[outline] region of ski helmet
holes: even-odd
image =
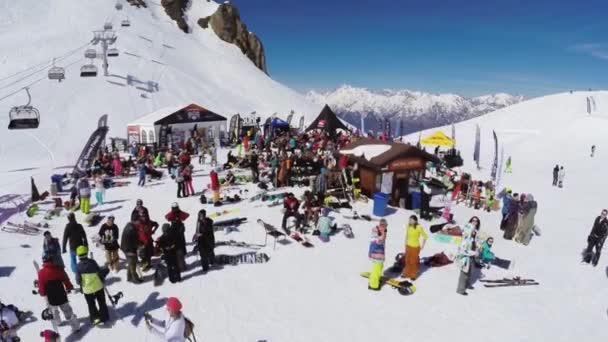
[[[179,206],[177,202],[174,202],[171,204],[171,208],[179,208]]]
[[[166,304],[166,308],[172,313],[178,313],[181,311],[182,307],[182,305],[180,301],[175,297],[169,297]]]
[[[87,253],[88,255],[88,250],[87,246],[82,245],[78,247],[77,246],[76,253],[78,257],[86,257]]]

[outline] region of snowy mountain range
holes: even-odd
[[[307,94],[307,99],[318,104],[328,104],[342,118],[355,126],[359,127],[363,116],[365,123],[365,129],[377,131],[384,119],[390,119],[392,130],[395,134],[399,134],[401,122],[403,118],[403,131],[401,135],[425,129],[458,122],[473,118],[523,101],[524,97],[500,93],[469,98],[454,94],[434,94],[416,91],[402,90],[384,90],[376,91],[344,85],[333,91],[322,93],[311,91]]]

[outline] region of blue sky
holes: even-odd
[[[417,0],[234,0],[250,30],[259,35],[265,46],[269,71],[273,78],[299,91],[332,89],[344,84],[375,89],[389,88],[445,92],[473,95],[500,92],[537,96],[572,89],[608,89],[608,0],[590,0]]]

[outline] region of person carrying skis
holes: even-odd
[[[38,273],[38,294],[45,298],[52,316],[52,322],[54,330],[57,330],[61,323],[60,310],[63,312],[65,319],[69,321],[72,331],[75,332],[80,329],[76,316],[73,312],[68,300],[67,293],[73,290],[73,286],[68,277],[63,267],[55,265],[49,255],[44,255],[42,267]]]
[[[76,249],[79,260],[77,267],[76,280],[77,284],[80,285],[86,300],[89,312],[89,316],[91,323],[95,326],[107,322],[109,319],[108,309],[106,303],[104,289],[104,276],[101,269],[95,260],[88,257],[88,248],[85,246],[80,246]]]
[[[162,234],[156,241],[156,245],[157,249],[161,252],[162,258],[167,266],[168,276],[171,283],[181,282],[181,275],[180,268],[178,264],[177,249],[177,238],[171,228],[171,224],[166,223],[161,226]]]
[[[587,239],[588,244],[586,249],[585,249],[583,261],[586,263],[592,263],[594,267],[598,264],[600,256],[601,250],[608,234],[608,218],[607,220],[608,211],[607,209],[603,209],[600,216],[595,219],[594,224],[589,235]],[[595,248],[595,253],[592,252]]]
[[[43,256],[48,256],[53,263],[55,265],[64,269],[65,265],[61,255],[62,249],[61,251],[61,246],[58,239],[52,236],[51,231],[45,231],[43,237],[44,235],[43,250]]]
[[[119,230],[115,223],[115,219],[113,215],[109,215],[105,223],[101,227],[98,233],[101,243],[104,247],[105,251],[106,263],[109,269],[115,272],[119,272],[119,257],[118,252],[119,246],[118,242],[119,234]]]
[[[460,271],[457,289],[456,292],[467,297],[468,293],[465,291],[472,288],[470,281],[472,270],[473,259],[478,255],[477,240],[477,234],[480,228],[480,221],[478,217],[473,217],[468,221],[470,222],[463,227],[462,237],[457,254],[457,260],[460,266]]]
[[[553,181],[552,185],[555,186],[557,186],[558,182],[559,169],[559,165],[556,165],[554,169],[553,170]]]
[[[193,324],[183,315],[181,302],[176,297],[168,297],[166,305],[167,312],[165,320],[162,321],[154,318],[148,313],[144,314],[146,325],[150,332],[164,341],[169,342],[185,342],[187,337],[189,341],[189,338],[192,333]]]
[[[295,197],[293,193],[288,193],[284,200],[283,206],[285,212],[283,216],[281,228],[289,234],[290,234],[287,227],[287,221],[289,217],[296,217],[296,230],[299,230],[301,225],[302,220],[302,216],[298,211],[300,204],[298,200]]]
[[[387,235],[387,221],[384,219],[380,219],[378,226],[372,227],[371,238],[368,255],[372,263],[372,270],[369,278],[368,289],[378,291],[380,288],[380,281],[382,276],[385,257],[385,243]]]
[[[85,214],[90,214],[90,204],[91,188],[88,180],[85,176],[79,180],[79,181],[77,186],[80,200],[80,210]]]
[[[402,277],[414,281],[418,275],[418,269],[420,261],[419,257],[421,249],[423,249],[428,237],[423,228],[418,222],[416,215],[410,216],[408,225],[406,228],[406,232],[404,262],[404,266],[402,274]]]
[[[186,248],[185,227],[183,222],[189,217],[189,214],[181,210],[175,201],[171,206],[171,211],[165,215],[166,220],[171,223],[172,233],[176,235],[177,251],[177,258],[179,267],[182,272],[186,270],[186,264],[185,259],[186,253]]]
[[[148,217],[149,217],[149,212],[147,208],[143,206],[143,202],[141,199],[137,199],[136,202],[136,206],[133,210],[131,214],[131,222],[135,222],[140,217],[144,215]]]
[[[558,175],[558,187],[561,188],[563,187],[563,183],[565,176],[565,171],[563,166],[561,166]]]
[[[195,238],[198,250],[201,260],[201,265],[204,273],[209,270],[210,265],[214,263],[215,256],[214,252],[215,242],[213,222],[210,218],[206,217],[206,211],[203,209],[199,211],[198,216]]]
[[[126,257],[127,263],[127,281],[131,282],[135,284],[141,284],[142,280],[137,271],[137,258],[138,236],[134,224],[130,222],[125,225],[122,232],[120,247]]]
[[[76,255],[76,251],[77,247],[83,245],[88,247],[87,237],[84,229],[82,225],[77,222],[74,213],[70,212],[67,217],[68,219],[68,223],[65,228],[63,236],[62,253],[66,253],[66,246],[69,240],[70,254],[71,268],[74,273],[76,273],[77,259]]]

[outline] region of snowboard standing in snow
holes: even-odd
[[[387,284],[397,289],[400,294],[405,295],[410,295],[416,292],[416,286],[412,283],[408,281],[400,281],[394,278],[391,278],[383,276],[380,279],[381,286]],[[365,278],[369,278],[371,272],[364,272],[360,275]]]

